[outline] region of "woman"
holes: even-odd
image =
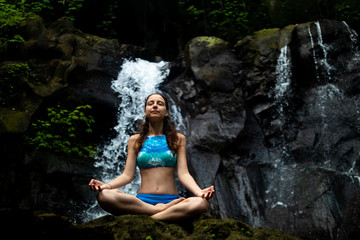
[[[169,105],[167,99],[158,92],[147,97],[145,103],[145,122],[141,128],[140,133],[130,137],[128,144],[128,153],[125,168],[122,174],[113,180],[107,183],[92,179],[89,184],[91,190],[99,192],[97,199],[100,206],[105,210],[115,215],[127,213],[136,214],[146,214],[157,220],[174,221],[194,216],[207,211],[209,207],[209,199],[213,196],[214,190],[213,186],[203,189],[200,188],[188,171],[186,156],[186,139],[184,135],[176,132],[169,118]],[[116,189],[130,183],[134,177],[136,165],[140,167],[141,181],[141,185],[139,190],[137,196],[133,196]],[[178,177],[182,184],[195,195],[195,197],[185,198],[179,196],[175,184],[175,166],[177,170]]]

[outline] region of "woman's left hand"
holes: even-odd
[[[200,191],[202,192],[200,197],[207,199],[210,199],[213,195],[215,191],[214,188],[214,186],[210,186],[210,187],[203,189]]]

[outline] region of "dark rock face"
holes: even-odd
[[[360,230],[359,206],[360,192],[359,163],[360,117],[358,103],[359,99],[358,82],[360,61],[356,35],[342,22],[325,20],[319,22],[302,24],[281,29],[262,30],[238,42],[234,48],[226,48],[225,42],[219,47],[209,44],[204,47],[205,37],[200,40],[196,37],[188,44],[186,65],[183,65],[183,72],[171,78],[164,87],[182,108],[188,125],[187,134],[189,141],[189,161],[197,180],[202,186],[215,185],[216,195],[211,204],[211,213],[217,216],[237,218],[256,226],[265,226],[281,230],[308,239],[354,239]],[[223,86],[215,85],[205,77],[208,65],[217,70],[221,69],[227,73],[221,73]],[[227,53],[231,60],[218,63],[212,58]],[[207,38],[208,42],[222,42],[211,38]],[[218,50],[221,54],[214,55]]]

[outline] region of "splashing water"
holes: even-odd
[[[288,185],[293,182],[291,178],[293,175],[288,173],[293,171],[296,165],[288,166],[285,161],[290,155],[286,138],[286,133],[284,127],[286,124],[286,118],[285,107],[288,107],[289,103],[289,99],[288,98],[291,91],[291,81],[292,73],[291,68],[292,66],[290,56],[289,58],[290,52],[287,45],[281,48],[275,71],[276,78],[275,89],[275,102],[277,115],[275,117],[280,125],[280,133],[281,141],[279,145],[279,158],[274,162],[273,166],[276,170],[267,176],[271,183],[269,188],[265,191],[266,196],[265,199],[266,203],[273,208],[277,206],[287,207],[288,205],[284,203],[289,201],[289,198],[293,197],[293,193],[289,192],[293,188]],[[289,184],[284,184],[285,181]]]
[[[289,57],[288,56],[288,46],[284,46],[281,50],[277,63],[275,72],[276,76],[275,95],[275,102],[278,106],[278,112],[281,118],[285,117],[284,116],[284,106],[288,105],[288,101],[285,99],[290,89],[292,72],[291,71],[291,61]]]
[[[140,59],[133,60],[125,60],[117,79],[112,82],[112,89],[118,94],[121,101],[118,107],[118,124],[113,128],[118,135],[99,149],[100,153],[94,166],[98,169],[98,179],[104,182],[110,181],[121,174],[125,167],[128,139],[135,131],[136,123],[142,120],[144,115],[144,102],[146,97],[151,94],[157,92],[161,92],[158,88],[159,86],[169,74],[168,63],[164,62],[155,63]],[[170,115],[178,131],[184,132],[185,128],[179,108],[171,104]],[[135,195],[140,185],[140,176],[139,171],[137,168],[133,182],[121,188],[123,192]],[[107,214],[99,208],[94,202],[84,214],[84,220],[88,221],[103,215]],[[172,99],[168,100],[173,103]]]
[[[352,49],[354,53],[354,56],[352,60],[359,61],[360,59],[360,54],[357,43],[359,42],[357,40],[358,36],[357,32],[350,28],[348,24],[344,21],[343,22],[343,23],[347,29],[349,33],[349,36],[352,42]]]
[[[150,94],[158,91],[157,87],[169,73],[166,62],[152,63],[144,60],[138,59],[134,61],[125,60],[122,66],[122,70],[119,74],[117,79],[112,82],[112,89],[118,94],[121,101],[120,105],[118,107],[118,124],[114,128],[117,134],[118,135],[101,149],[101,153],[95,165],[96,167],[101,169],[100,176],[104,182],[110,181],[120,173],[123,169],[125,161],[127,142],[134,129],[133,128],[134,123],[142,119],[144,114],[144,99]],[[132,192],[136,189],[128,189],[128,191]],[[136,188],[136,182],[132,188]],[[135,182],[139,179],[135,178]]]
[[[318,81],[320,77],[319,76],[319,72],[318,74],[319,69],[319,65],[316,57],[315,46],[313,37],[311,31],[310,27],[308,26],[307,28],[309,35],[312,48],[313,58],[315,66],[316,73],[316,77]]]
[[[284,107],[288,107],[289,103],[288,98],[290,90],[292,73],[291,68],[291,61],[288,55],[288,46],[284,46],[281,50],[277,62],[275,73],[276,77],[275,92],[275,101],[277,113],[277,116],[274,116],[278,119],[277,121],[280,126],[282,144],[281,154],[284,158],[288,156],[287,143],[286,145],[285,133],[283,127],[286,123],[286,116]]]
[[[317,28],[318,38],[318,43],[322,50],[323,54],[323,58],[321,59],[320,60],[321,65],[323,66],[326,71],[328,79],[330,80],[331,79],[331,75],[330,71],[333,69],[329,63],[328,62],[327,58],[328,54],[328,50],[330,50],[330,46],[325,44],[324,43],[323,41],[321,27],[319,22],[317,21],[315,24]]]
[[[313,36],[311,32],[310,26],[307,28],[309,35],[312,48],[313,57],[315,66],[316,74],[317,79],[320,80],[320,72],[321,70],[325,70],[327,80],[331,80],[332,76],[331,72],[333,68],[328,62],[327,55],[328,57],[328,51],[331,50],[331,46],[328,45],[323,42],[321,27],[319,22],[315,22],[317,33],[317,42],[321,49],[322,53],[322,57],[318,54],[317,53],[315,49],[315,44]]]
[[[281,100],[286,94],[290,87],[291,81],[292,72],[291,71],[291,61],[289,57],[288,56],[288,47],[287,45],[282,48],[281,49],[279,57],[277,61],[276,69],[275,73],[277,77],[276,80],[275,93],[275,97],[276,101],[281,101]]]

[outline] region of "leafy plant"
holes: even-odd
[[[240,36],[242,36],[244,32],[247,32],[248,26],[248,13],[246,10],[246,5],[244,1],[240,1],[234,0],[235,1],[227,0],[221,1],[210,1],[214,9],[208,13],[210,25],[216,35],[220,35],[226,39],[229,39],[230,41],[234,41],[238,40]]]
[[[32,124],[30,132],[26,138],[27,144],[35,146],[35,150],[44,150],[62,154],[70,157],[93,158],[96,148],[93,144],[88,143],[87,140],[92,132],[92,125],[95,121],[93,117],[85,112],[91,109],[91,105],[78,106],[73,110],[62,109],[59,105],[47,109],[47,119],[39,119],[34,123]]]
[[[204,0],[197,2],[189,0],[181,0],[179,3],[180,9],[188,25],[194,25],[194,22],[198,22],[201,21],[206,35],[215,35],[228,41],[236,41],[243,36],[247,34],[249,29],[248,24],[249,23],[245,0]]]
[[[79,12],[82,8],[84,4],[85,0],[58,0],[59,5],[60,4],[63,4],[65,8],[65,15],[69,17],[71,20],[75,20],[75,16],[77,12]]]
[[[37,15],[32,12],[28,10],[30,6],[26,2],[26,0],[17,1],[5,0],[0,0],[0,53],[6,52],[9,46],[15,47],[15,48],[19,46],[25,42],[25,41],[17,32],[20,25],[28,18],[36,17]]]
[[[0,67],[0,105],[5,106],[16,103],[19,98],[20,90],[24,88],[26,80],[35,83],[37,82],[37,78],[32,72],[31,68],[25,63],[14,63],[10,64],[4,65]]]
[[[0,35],[2,35],[6,37],[9,37],[6,35],[10,32],[20,24],[24,22],[26,18],[32,17],[36,17],[36,15],[33,11],[29,11],[29,6],[30,5],[26,4],[26,0],[15,1],[7,0],[0,0]]]
[[[350,4],[343,2],[342,3],[336,4],[335,3],[334,9],[335,13],[335,17],[340,20],[343,20],[349,22],[359,21],[360,19],[360,12],[352,7]]]

